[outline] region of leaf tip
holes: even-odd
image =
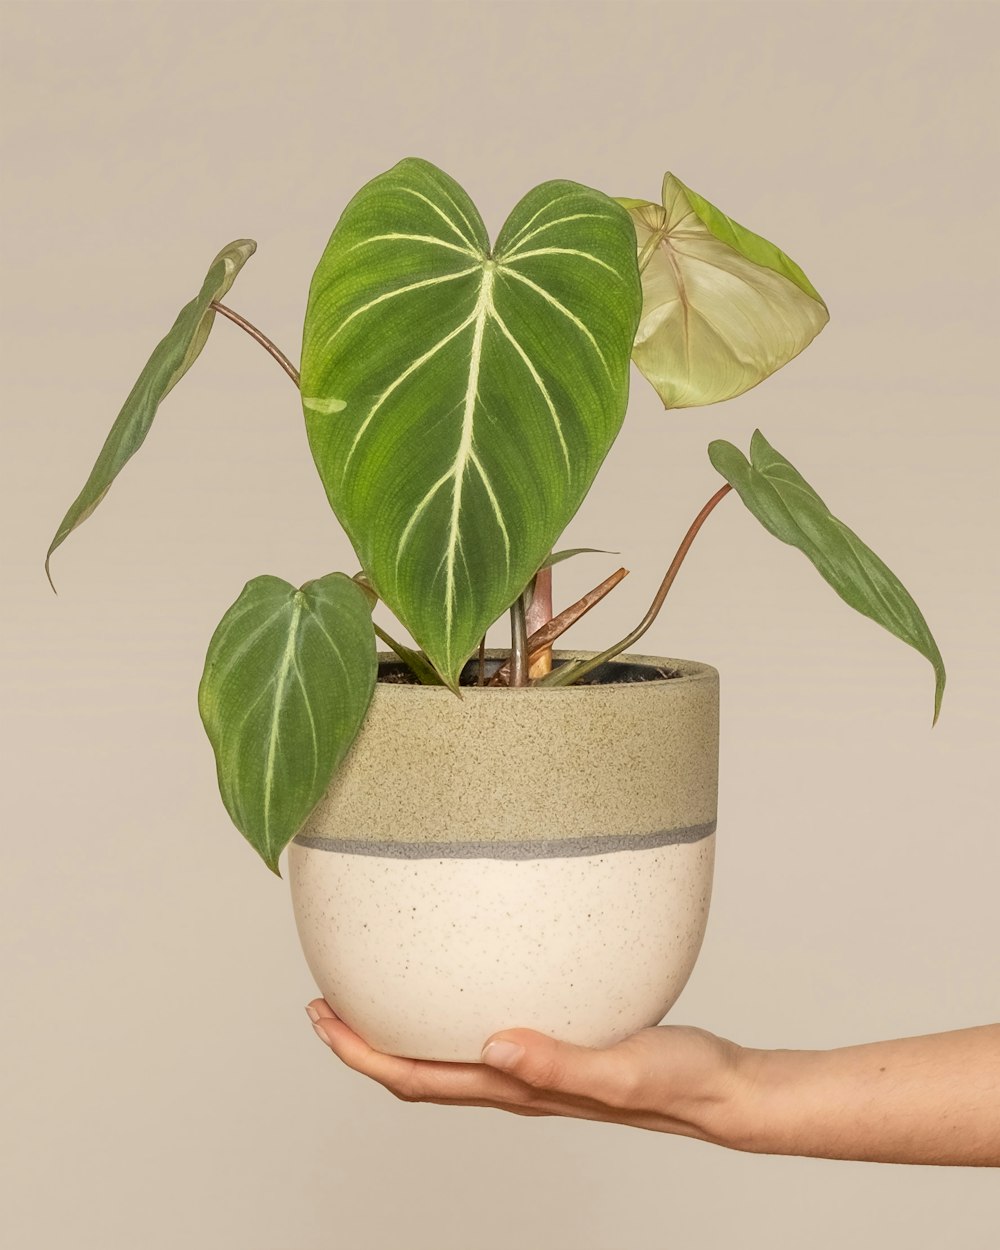
[[[943,667],[938,670],[936,680],[935,691],[934,710],[932,722],[932,729],[936,726],[940,715],[946,681],[946,676]]]
[[[52,545],[46,555],[44,566],[45,574],[53,593],[57,595],[58,593],[51,575],[50,568],[51,557],[56,546]]]

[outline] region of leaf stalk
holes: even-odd
[[[554,642],[623,580],[629,574],[627,569],[619,568],[616,572],[546,623],[528,638],[529,664],[544,650],[550,649]],[[510,668],[508,660],[494,675],[488,684],[498,686],[508,684]]]
[[[552,665],[551,646],[540,647],[531,645],[531,637],[552,619],[552,567],[548,566],[539,570],[532,582],[530,601],[526,611],[526,630],[529,636],[528,643],[528,675],[529,681],[542,677],[551,671]]]
[[[300,386],[300,373],[285,354],[255,326],[239,314],[218,301],[213,301],[210,306],[213,310],[220,313],[242,329],[264,348],[278,362],[297,388]]]
[[[528,685],[528,649],[526,623],[525,597],[522,593],[511,606],[510,612],[511,620],[511,637],[512,645],[510,661],[510,679],[509,683],[511,687],[524,687]]]
[[[617,643],[592,658],[563,665],[537,684],[545,686],[560,686],[572,684],[634,644],[650,627],[656,619],[684,559],[702,525],[715,507],[733,487],[727,482],[706,503],[689,527],[646,614],[635,628]]]

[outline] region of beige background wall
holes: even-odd
[[[247,578],[268,571],[299,581],[352,563],[309,462],[299,411],[285,376],[250,342],[224,322],[100,511],[55,557],[56,599],[42,578],[42,554],[144,359],[225,241],[249,233],[261,243],[230,300],[295,356],[309,274],[343,205],[361,183],[408,153],[428,156],[467,186],[494,231],[525,189],[551,176],[571,177],[617,194],[655,197],[665,167],[797,257],[830,303],[833,322],[809,351],[770,382],[725,407],[664,415],[646,386],[636,385],[629,421],[566,542],[618,549],[633,575],[571,638],[575,646],[599,645],[640,616],[682,531],[717,482],[703,449],[711,436],[746,443],[757,424],[900,575],[924,608],[950,668],[942,720],[931,733],[932,675],[925,661],[843,606],[797,554],[771,541],[733,498],[711,518],[647,649],[711,661],[723,672],[722,784],[717,888],[703,957],[673,1016],[756,1046],[821,1047],[996,1021],[1000,996],[997,833],[998,625],[996,144],[990,135],[998,6],[965,4],[202,4],[7,4],[2,8],[6,139],[3,200],[4,750],[2,1129],[0,1224],[11,1248],[92,1250],[400,1250],[622,1250],[625,1246],[979,1249],[996,1243],[995,1174],[744,1156],[633,1129],[404,1104],[338,1065],[314,1038],[301,1008],[313,992],[297,946],[286,892],[233,832],[220,803],[194,700],[208,636]],[[564,602],[614,566],[593,556],[557,571]]]

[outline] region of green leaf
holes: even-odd
[[[574,548],[552,553],[541,565],[538,572],[581,554],[619,554],[616,552],[612,552],[601,549],[585,548]],[[525,611],[529,610],[534,599],[535,581],[534,576],[529,583],[524,593],[524,601]]]
[[[739,225],[668,172],[663,179],[662,205],[634,199],[620,199],[635,224],[644,297],[643,310],[632,356],[637,366],[658,393],[666,408],[706,405],[737,396],[764,380],[803,350],[830,319],[823,300],[798,265],[770,242]]]
[[[608,551],[603,549],[585,548],[576,548],[572,549],[566,549],[553,553],[544,561],[540,567],[544,569],[581,554],[619,554],[616,552]]]
[[[759,430],[752,435],[750,463],[739,449],[722,439],[709,444],[709,457],[714,467],[733,486],[751,512],[773,536],[803,551],[834,590],[850,605],[923,654],[932,664],[936,676],[934,723],[939,715],[946,677],[942,656],[919,608],[890,568],[841,521],[833,516],[821,498],[788,461],[769,444]]]
[[[391,649],[400,660],[404,662],[421,684],[439,686],[443,684],[439,675],[422,653],[406,646],[395,639],[377,624],[373,624],[375,635]],[[368,598],[372,609],[378,604],[379,599],[364,573],[360,572],[352,577],[356,584],[360,586]]]
[[[229,244],[213,261],[198,295],[181,310],[169,332],[155,348],[116,419],[86,483],[60,524],[46,555],[45,570],[50,582],[49,564],[53,553],[71,532],[94,511],[127,461],[134,455],[145,439],[160,403],[176,383],[189,369],[204,347],[215,317],[210,305],[228,292],[241,268],[257,248],[254,240],[242,239]]]
[[[627,399],[629,357],[641,303],[633,229],[625,210],[603,194],[571,182],[547,182],[520,200],[491,250],[483,221],[469,197],[452,179],[425,161],[408,158],[363,187],[344,211],[313,278],[307,310],[302,358],[302,394],[309,440],[327,495],[374,587],[451,687],[488,626],[521,594],[585,496],[622,423]]]
[[[364,591],[345,575],[336,572],[297,588],[272,575],[252,579],[225,615],[211,641],[199,690],[199,711],[215,753],[220,793],[233,822],[276,874],[281,852],[318,803],[364,720],[375,685],[377,666],[370,605]]]

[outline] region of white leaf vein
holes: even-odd
[[[475,323],[459,445],[454,468],[452,508],[445,551],[445,608],[448,663],[450,667],[455,599],[455,564],[460,538],[459,528],[465,475],[473,450],[474,422],[481,364],[484,332],[488,317],[496,315],[492,303],[492,291],[495,269],[491,267],[484,269],[479,295],[473,317]]]
[[[554,403],[541,377],[527,353],[494,308],[493,317],[501,331],[513,347],[527,368],[546,405],[558,436],[566,468],[567,478],[571,479],[571,465],[568,447],[562,429],[562,424]]]
[[[475,249],[475,242],[469,239],[443,209],[427,196],[411,187],[403,187],[402,190],[407,194],[411,195],[425,203],[438,215],[468,248]]]
[[[568,199],[578,196],[580,192],[573,190],[546,202],[507,240],[506,247],[508,248],[517,246],[522,237],[538,217],[550,210],[556,205]]]
[[[279,726],[285,687],[295,659],[295,646],[303,605],[302,598],[296,598],[293,607],[293,616],[290,624],[285,648],[276,677],[274,699],[268,739],[268,747],[264,778],[263,801],[264,831],[265,844],[271,849],[271,814],[272,796],[279,732]]]
[[[427,288],[456,280],[478,271],[482,266],[474,265],[452,273],[407,284],[384,293],[371,300],[351,312],[332,332],[326,340],[324,347],[328,348],[345,327],[357,317],[385,302],[416,290]]]
[[[378,411],[395,390],[411,375],[433,357],[450,342],[476,321],[478,310],[478,303],[470,315],[453,330],[439,340],[419,357],[408,365],[378,397],[358,429],[345,457],[342,472],[342,480],[346,479],[348,469],[352,458],[362,437]]]
[[[504,543],[506,571],[510,574],[511,543],[504,516],[490,479],[474,448],[470,453],[472,463],[479,474],[491,506]]]
[[[379,241],[398,241],[402,240],[434,245],[467,255],[478,261],[482,259],[481,253],[433,235],[424,235],[405,232],[387,232],[369,236],[354,245],[347,251],[351,252]]]
[[[592,332],[582,320],[553,295],[542,287],[514,269],[500,265],[497,269],[502,273],[511,277],[529,287],[565,316],[588,340],[596,352],[609,379],[611,378],[611,371],[606,358],[597,340]]]
[[[452,478],[456,468],[453,464],[430,488],[417,504],[401,535],[396,554],[395,566],[397,574],[402,557],[403,551],[415,527],[431,502],[433,498],[444,484]]]
[[[506,266],[515,261],[522,261],[533,257],[547,255],[576,255],[592,262],[618,277],[623,277],[614,267],[595,255],[582,249],[559,247],[544,247],[522,251],[518,251],[504,256],[504,262]]]
[[[558,226],[574,221],[586,219],[604,220],[607,215],[594,212],[582,212],[564,216],[545,223],[525,234],[523,230],[516,236],[516,242],[512,240],[512,245],[519,248],[541,233]]]

